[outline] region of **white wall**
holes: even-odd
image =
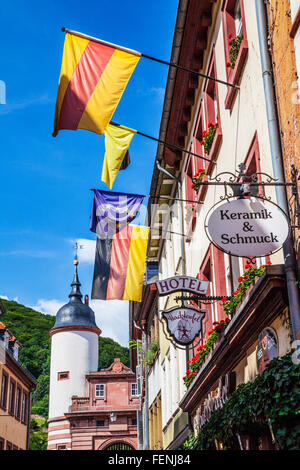
[[[66,331],[57,333],[52,336],[51,351],[50,378],[50,391],[49,418],[62,416],[68,411],[71,404],[71,396],[75,395],[82,396],[87,396],[85,375],[92,371],[97,371],[98,365],[98,336],[96,333],[87,331]],[[58,372],[69,371],[69,379],[58,381]]]

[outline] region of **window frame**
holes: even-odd
[[[58,371],[57,379],[58,381],[69,380],[70,378],[70,372],[68,371],[60,371],[59,373]],[[63,376],[66,375],[66,377]]]
[[[137,397],[139,396],[138,391],[138,386],[137,382],[133,382],[129,385],[131,385],[131,397]],[[133,389],[135,385],[135,389],[136,393],[133,393]]]
[[[18,384],[17,383],[16,391],[15,408],[15,415],[16,419],[20,420],[21,416],[21,405],[22,389],[20,385]]]
[[[28,410],[29,398],[29,394],[23,390],[22,396],[21,407],[21,423],[27,425],[28,423]],[[25,398],[25,403],[24,401]]]
[[[105,385],[106,384],[98,383],[96,384],[95,385],[94,391],[95,395],[95,399],[104,399],[105,397]],[[97,387],[101,387],[101,390],[103,390],[103,394],[99,395],[97,393]]]
[[[1,390],[0,407],[4,410],[8,409],[7,408],[7,402],[8,388],[9,376],[2,368],[1,385]],[[3,379],[5,379],[5,383],[3,387]]]
[[[220,115],[219,94],[218,84],[216,81],[207,79],[205,83],[203,94],[203,100],[205,115],[205,122],[206,130],[208,130],[209,123],[213,121],[218,123],[219,127],[217,128],[211,148],[209,154],[203,155],[207,158],[211,160],[216,160],[221,142],[222,138],[222,131]],[[214,47],[211,55],[207,74],[211,77],[217,78],[217,68],[215,52],[215,47]],[[214,164],[213,162],[209,162],[205,161],[205,166],[206,174],[211,174]],[[217,106],[218,120],[216,121],[214,98],[216,97]],[[213,110],[213,117],[211,114],[211,110]]]
[[[240,81],[248,52],[248,45],[246,23],[244,5],[244,0],[227,0],[223,0],[222,11],[222,20],[224,44],[225,66],[227,79],[228,82],[236,85]],[[237,1],[241,2],[240,3],[241,15],[242,19],[243,37],[234,69],[226,66],[226,64],[230,61],[229,48],[229,34],[236,34],[234,14],[235,6]],[[232,109],[237,90],[235,87],[231,87],[227,86],[227,94],[225,100],[225,109]]]
[[[8,411],[10,415],[14,415],[15,413],[15,408],[16,390],[16,381],[10,377],[9,388],[9,394],[8,407]]]

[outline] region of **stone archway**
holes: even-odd
[[[137,450],[136,445],[136,443],[131,439],[114,438],[110,438],[105,441],[99,446],[97,450]]]

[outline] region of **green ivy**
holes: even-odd
[[[221,442],[225,449],[236,449],[237,434],[256,435],[270,431],[269,424],[272,428],[276,443],[280,450],[300,450],[300,363],[295,363],[292,359],[292,351],[281,358],[273,359],[267,366],[265,371],[252,382],[239,385],[226,402],[223,408],[213,411],[210,420],[203,425],[197,438],[190,437],[185,443],[189,449],[215,449],[215,441]]]

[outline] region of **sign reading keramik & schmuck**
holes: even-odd
[[[276,204],[268,202],[264,200],[252,199],[239,199],[219,205],[211,214],[208,219],[207,228],[209,235],[214,243],[219,246],[222,250],[230,254],[243,257],[254,257],[265,256],[274,252],[281,248],[289,233],[289,224],[286,215]]]

